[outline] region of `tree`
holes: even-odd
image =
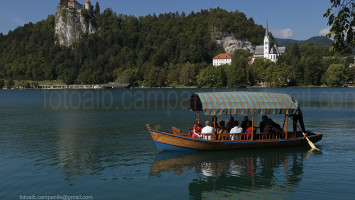
[[[246,67],[248,64],[248,57],[249,55],[246,51],[242,50],[237,50],[234,54],[231,65],[227,67],[227,87],[231,88],[241,86],[245,84],[246,84],[247,80]]]
[[[274,64],[271,60],[263,58],[256,58],[253,63],[254,73],[254,77],[255,81],[262,82],[266,81],[265,76],[266,78],[266,72],[267,68],[271,65]]]
[[[222,65],[221,66],[215,67],[214,66],[210,66],[206,68],[201,70],[199,76],[198,74],[197,83],[198,87],[209,87],[207,88],[215,87],[219,88],[227,86],[226,85],[226,81],[227,79],[226,74],[224,68],[226,66]]]
[[[100,7],[99,2],[96,2],[95,7],[95,9],[94,13],[95,11],[95,16],[98,17],[99,17],[101,12],[100,11]]]
[[[27,89],[31,88],[31,84],[30,83],[26,81],[25,83],[24,81],[23,87]]]
[[[194,85],[196,81],[196,75],[195,66],[193,64],[187,63],[182,66],[180,74],[180,83],[184,84],[186,86]]]
[[[66,84],[72,84],[74,83],[76,79],[76,75],[75,70],[74,68],[66,68],[60,76],[59,78]]]
[[[31,82],[31,87],[34,88],[38,88],[39,84],[36,80],[35,82]]]
[[[116,81],[119,83],[128,83],[133,86],[137,86],[138,85],[139,75],[139,70],[136,68],[129,68],[125,70],[119,69],[121,70],[115,70],[116,75],[117,73],[117,77]]]
[[[329,86],[339,86],[343,84],[343,83],[346,79],[346,69],[344,65],[340,64],[332,64],[327,70],[322,79],[324,83],[325,83]]]
[[[180,68],[174,68],[176,69],[172,69],[170,73],[168,75],[169,80],[176,83],[179,81],[180,77],[180,70],[181,72]]]
[[[328,23],[331,27],[330,32],[327,36],[329,38],[334,36],[333,46],[331,49],[342,54],[352,53],[352,49],[355,45],[355,37],[354,33],[355,21],[355,0],[330,0],[332,5],[326,12],[323,16],[328,18]]]
[[[318,54],[317,56],[309,56],[303,60],[304,66],[304,75],[303,73],[304,79],[304,84],[309,85],[320,85],[322,76],[323,75],[325,70],[323,68],[321,62],[321,58]]]
[[[207,67],[209,68],[202,69],[199,74],[197,78],[197,86],[200,87],[207,87],[209,88],[213,86],[214,84],[213,75],[214,74],[210,72],[213,70],[211,67]]]
[[[227,77],[225,71],[225,69],[220,66],[214,69],[216,70],[213,70],[214,74],[215,83],[214,87],[221,88],[226,86],[227,82]]]
[[[5,81],[5,85],[7,89],[11,89],[14,85],[14,81],[12,79],[8,79],[10,80]]]
[[[348,72],[348,80],[353,81],[355,81],[355,67],[354,66],[350,68]]]
[[[151,67],[152,68],[148,71],[147,84],[150,87],[162,87],[166,86],[166,76],[167,76],[163,68]]]
[[[65,6],[69,6],[68,5],[69,0],[60,0],[60,4]]]
[[[0,79],[0,89],[2,89],[5,85],[5,84],[4,80]]]

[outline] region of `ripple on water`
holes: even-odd
[[[47,194],[52,191],[76,195],[93,195],[98,199],[113,199],[117,197],[124,199],[209,199],[227,198],[236,199],[302,199],[306,197],[310,199],[348,199],[355,195],[354,175],[355,148],[353,142],[355,138],[355,114],[353,105],[354,99],[342,92],[354,91],[347,89],[343,90],[330,88],[325,95],[319,98],[325,89],[282,88],[284,89],[267,89],[267,91],[292,93],[300,97],[307,128],[314,131],[324,133],[323,140],[316,144],[322,151],[307,153],[309,147],[272,150],[251,150],[232,152],[200,152],[196,154],[165,154],[157,150],[145,127],[148,122],[152,127],[159,123],[162,128],[170,129],[171,125],[186,128],[192,125],[197,114],[187,111],[188,99],[196,89],[173,90],[180,99],[163,96],[170,90],[129,90],[130,103],[135,101],[135,91],[144,96],[156,91],[162,94],[157,107],[127,110],[107,109],[43,109],[43,93],[12,93],[10,98],[3,94],[0,100],[0,176],[0,199],[15,199],[20,194]],[[111,90],[106,92],[112,93],[113,104],[122,105],[124,90]],[[181,107],[169,112],[164,104],[182,102]],[[141,104],[153,106],[155,96],[149,95]],[[340,91],[340,95],[334,96],[328,91]],[[200,116],[205,120],[210,120],[210,116]],[[74,91],[80,95],[87,91]],[[282,117],[273,119],[283,122]],[[211,91],[205,88],[197,91]],[[228,119],[227,115],[218,119]],[[257,89],[256,91],[265,91],[265,89]]]

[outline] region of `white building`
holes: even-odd
[[[75,0],[69,0],[68,4],[68,8],[71,9],[79,10],[83,8],[83,5],[79,3]]]
[[[213,66],[218,66],[228,64],[230,65],[232,61],[232,56],[226,53],[222,53],[218,55],[213,58]]]
[[[256,59],[254,58],[265,58],[270,60],[274,62],[276,62],[279,56],[287,51],[285,47],[278,47],[275,45],[271,45],[270,43],[270,39],[268,29],[268,23],[266,27],[266,32],[264,38],[264,45],[256,46],[252,62]]]
[[[69,0],[68,4],[68,8],[71,10],[76,10],[81,11],[82,8],[85,8],[89,13],[89,15],[93,15],[93,6],[91,4],[90,0],[86,0],[85,4],[84,6],[75,0]]]

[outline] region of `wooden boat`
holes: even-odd
[[[285,131],[278,133],[252,133],[251,137],[247,137],[246,133],[233,134],[234,137],[226,137],[221,140],[216,140],[215,134],[206,134],[203,139],[197,139],[193,138],[191,133],[183,133],[178,129],[174,127],[169,131],[153,130],[148,123],[147,128],[155,143],[158,149],[167,150],[203,150],[207,151],[211,150],[230,150],[254,148],[286,147],[307,145],[309,140],[315,143],[322,139],[323,134],[319,133],[305,131],[303,120],[302,113],[297,101],[287,94],[254,92],[216,92],[212,93],[197,93],[192,95],[190,101],[190,111],[203,111],[205,115],[252,115],[252,125],[254,128],[254,115],[268,115],[281,114],[285,115]],[[292,118],[293,131],[288,131],[288,118]],[[297,130],[297,127],[301,127],[301,130]]]

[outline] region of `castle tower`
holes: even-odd
[[[270,41],[268,29],[268,21],[266,25],[266,30],[264,38],[264,58],[271,59],[269,58],[270,48]]]
[[[86,0],[85,5],[85,9],[89,11],[90,11],[91,4],[90,0]]]
[[[90,0],[86,0],[85,5],[85,9],[90,13],[88,14],[93,15],[93,6],[91,4]]]

